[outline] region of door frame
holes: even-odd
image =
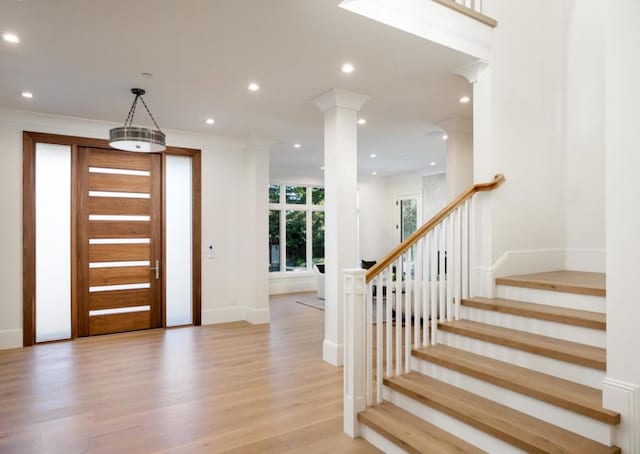
[[[27,131],[23,131],[23,298],[23,347],[35,345],[35,286],[36,258],[35,243],[35,151],[37,143],[42,143],[71,146],[72,167],[75,168],[79,147],[99,148],[113,150],[107,140]],[[166,252],[166,204],[165,181],[166,155],[188,156],[192,158],[192,239],[192,302],[193,326],[201,325],[201,154],[201,150],[181,147],[167,147],[162,154],[162,213],[161,222],[162,256],[163,263],[161,292],[162,326],[166,328]],[[76,240],[77,232],[74,220],[76,211],[75,202],[76,197],[72,196],[70,202],[72,211],[71,236],[71,340],[77,337],[77,275],[77,247]],[[72,195],[77,191],[75,178],[72,178],[71,185]]]

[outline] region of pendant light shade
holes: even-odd
[[[134,100],[124,125],[110,130],[110,140],[109,144],[113,148],[126,151],[141,152],[160,152],[166,149],[165,139],[165,135],[160,129],[158,125],[142,97],[145,93],[144,89],[134,88],[130,91],[136,96]],[[142,127],[131,126],[138,100],[140,100],[153,122],[156,128],[155,130]]]

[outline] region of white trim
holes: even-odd
[[[242,321],[246,321],[252,324],[262,324],[270,322],[270,308],[262,308],[258,309],[245,306],[228,306],[225,307],[202,310],[201,320],[203,325],[208,325],[233,322]]]
[[[621,448],[622,452],[635,453],[640,453],[640,385],[629,383],[612,378],[606,377],[603,382],[603,403],[604,407],[610,410],[619,412],[621,415],[621,422],[616,428],[614,434],[614,440],[617,446]]]
[[[261,308],[259,309],[246,307],[246,319],[249,323],[254,324],[266,324],[270,323],[270,308]]]
[[[240,321],[245,321],[246,307],[244,306],[228,306],[226,307],[202,310],[201,319],[202,325],[216,324]]]
[[[10,349],[23,347],[23,333],[22,329],[12,329],[0,331],[0,350],[6,349]]]
[[[574,248],[572,249],[567,249],[565,255],[565,266],[567,270],[594,272],[599,272],[604,273],[606,270],[606,249],[580,249]]]
[[[344,344],[337,344],[326,339],[324,339],[323,346],[323,360],[335,366],[343,366],[344,348]]]

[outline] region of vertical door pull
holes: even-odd
[[[158,280],[160,276],[160,262],[159,260],[155,260],[155,267],[152,267],[148,268],[151,270],[155,270],[155,279]]]

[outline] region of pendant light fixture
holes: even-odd
[[[130,92],[136,96],[125,121],[124,126],[111,129],[109,145],[113,148],[126,151],[153,153],[151,152],[160,152],[166,149],[165,140],[165,135],[160,129],[144,100],[142,96],[146,93],[144,89],[134,88]],[[138,127],[132,126],[133,119],[138,101],[142,103],[155,126],[155,130],[142,127]]]

